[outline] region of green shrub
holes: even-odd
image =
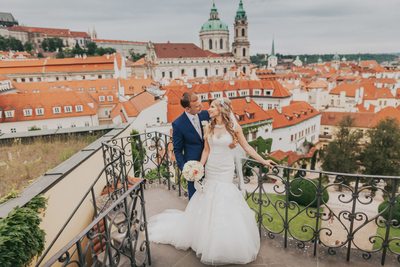
[[[296,179],[291,182],[291,188],[289,196],[289,200],[297,202],[299,205],[306,206],[317,207],[317,201],[316,194],[317,182],[312,180],[302,179]],[[321,204],[324,202],[327,203],[329,199],[329,195],[327,191],[325,189],[323,192],[323,202],[321,202]]]
[[[395,203],[393,207],[394,209],[392,215],[392,219],[398,220],[397,221],[398,223],[394,226],[397,226],[400,222],[400,196],[397,196],[396,199]],[[388,200],[386,200],[380,204],[378,208],[378,212],[380,213],[383,211],[382,215],[381,216],[387,220],[389,219],[389,204]]]
[[[7,217],[0,219],[0,265],[5,267],[8,266],[12,267],[17,266],[27,266],[31,262],[33,258],[39,255],[43,252],[45,243],[45,232],[39,227],[41,220],[39,216],[40,210],[44,209],[46,205],[46,199],[42,196],[37,196],[29,202],[26,206],[21,208],[17,207],[9,213]]]

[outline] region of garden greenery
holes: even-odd
[[[7,217],[0,219],[0,266],[4,267],[8,267],[26,266],[30,264],[34,257],[38,256],[43,252],[45,244],[45,232],[39,227],[41,220],[39,213],[45,209],[47,201],[44,196],[40,195],[34,198],[27,204],[23,207],[16,207],[9,213]]]

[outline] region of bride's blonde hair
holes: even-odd
[[[215,105],[218,109],[220,112],[222,119],[223,124],[224,124],[226,129],[233,139],[235,143],[238,139],[234,127],[235,129],[235,125],[232,116],[231,118],[231,114],[233,114],[231,102],[228,98],[218,98],[214,100],[213,100],[210,105],[215,104]],[[214,131],[216,123],[216,118],[212,118],[211,121],[206,130],[205,135],[207,137],[214,134]]]

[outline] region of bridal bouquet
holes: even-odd
[[[194,160],[186,162],[183,168],[182,173],[183,177],[188,181],[190,181],[197,182],[201,180],[204,174],[204,168],[202,164],[198,161],[192,161]]]

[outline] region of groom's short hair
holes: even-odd
[[[182,97],[180,101],[182,107],[185,108],[190,108],[190,103],[198,100],[198,96],[194,93],[190,92],[185,92],[182,96]]]

